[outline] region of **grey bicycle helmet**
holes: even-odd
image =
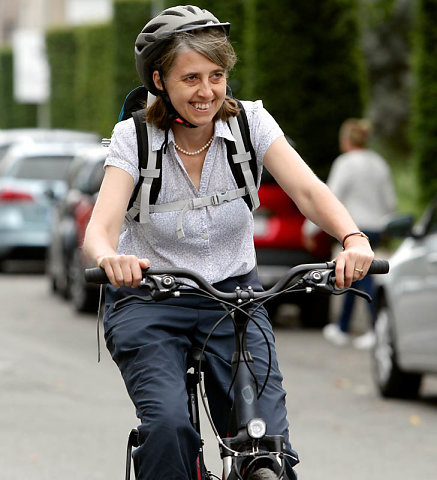
[[[160,55],[167,42],[172,35],[181,32],[186,32],[209,27],[221,27],[226,35],[229,35],[230,27],[230,23],[222,23],[210,12],[196,6],[187,5],[168,8],[159,14],[147,23],[138,36],[135,43],[136,68],[142,82],[148,91],[155,95],[158,93],[152,78],[154,62]]]

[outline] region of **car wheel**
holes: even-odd
[[[98,298],[99,300],[98,290],[89,286],[85,281],[83,272],[84,267],[81,261],[80,251],[76,249],[73,254],[72,261],[70,267],[71,278],[70,291],[72,305],[77,312],[96,312],[98,307]]]
[[[51,266],[50,259],[46,263],[46,269],[49,280],[49,284],[51,292],[60,296],[65,299],[69,299],[69,281],[67,273],[62,276],[62,272],[60,274],[54,270]],[[68,269],[64,267],[63,272],[67,272]]]
[[[392,318],[392,314],[386,302],[382,300],[377,308],[377,317],[375,325],[375,335],[376,339],[375,346],[372,351],[373,369],[373,374],[376,385],[381,395],[387,398],[413,398],[417,397],[420,387],[422,375],[420,374],[405,372],[398,366],[394,337]]]

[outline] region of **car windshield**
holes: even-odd
[[[69,165],[72,160],[73,156],[37,156],[23,158],[13,164],[7,173],[7,175],[17,178],[30,179],[57,180],[66,180]]]

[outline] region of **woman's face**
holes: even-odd
[[[190,50],[180,52],[177,56],[174,64],[165,81],[166,90],[175,109],[181,116],[191,123],[199,127],[210,123],[224,102],[226,91],[226,73],[224,69],[197,52]],[[156,70],[153,77],[157,88],[162,89],[159,74]]]

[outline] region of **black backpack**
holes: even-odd
[[[155,205],[161,186],[162,147],[158,152],[153,152],[149,147],[149,127],[145,121],[145,107],[148,93],[144,86],[140,86],[130,92],[125,99],[118,121],[125,120],[133,116],[137,136],[140,177],[129,202],[126,216],[128,220],[133,220],[148,224],[150,220],[150,213],[161,211],[170,211],[181,210],[177,231],[179,239],[183,237],[182,219],[183,215],[187,210],[212,205],[216,205],[242,197],[251,211],[259,207],[259,201],[256,183],[258,176],[258,169],[254,150],[250,138],[250,133],[246,115],[242,104],[237,100],[240,111],[236,117],[232,117],[227,121],[236,142],[225,140],[229,165],[236,181],[238,189],[226,192],[218,192],[212,196],[165,204]]]

